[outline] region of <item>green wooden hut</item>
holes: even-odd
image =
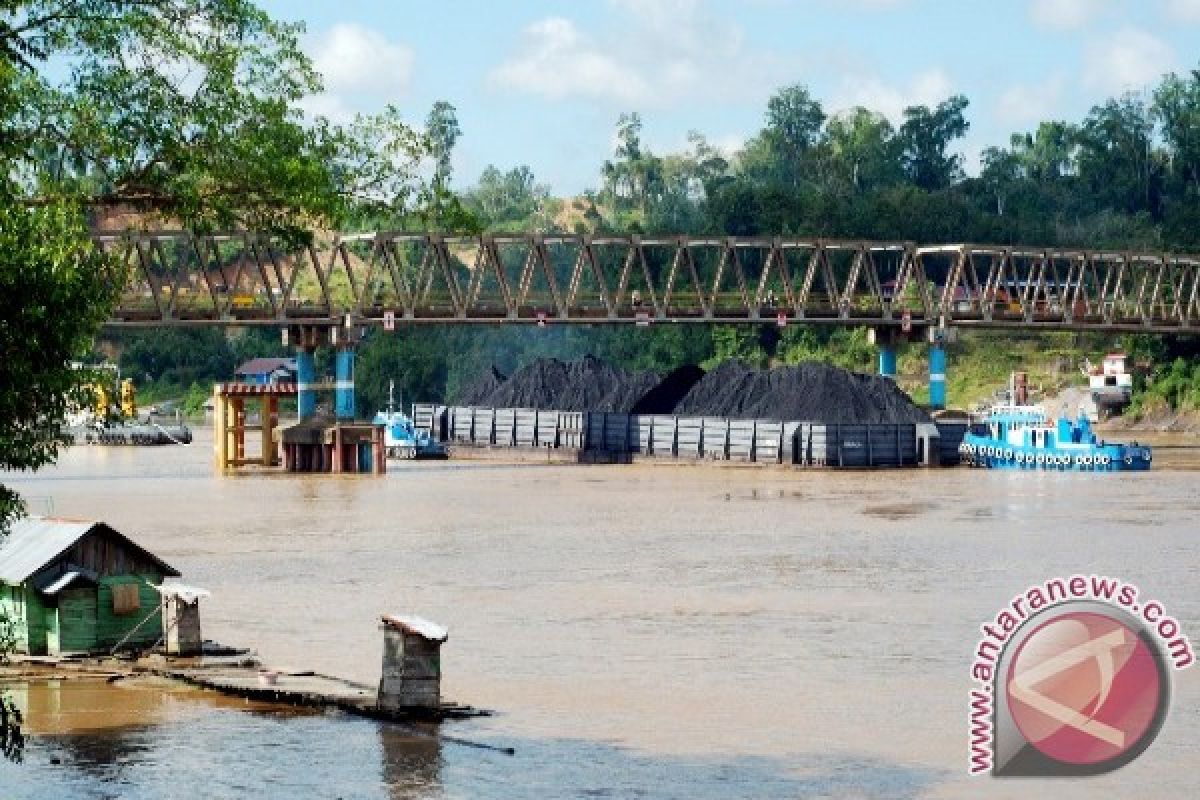
[[[120,644],[130,647],[151,647],[163,636],[161,596],[153,587],[168,577],[179,577],[179,572],[103,522],[29,516],[15,523],[0,544],[0,613],[11,622],[18,653],[36,655],[107,651]]]

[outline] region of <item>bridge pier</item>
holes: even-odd
[[[356,416],[356,401],[354,372],[355,354],[354,344],[347,343],[339,346],[335,356],[335,416],[339,421],[354,420]]]
[[[932,409],[938,410],[946,408],[946,366],[947,360],[944,345],[940,344],[931,344],[929,354],[929,404]]]
[[[298,334],[296,360],[297,358],[297,410],[300,421],[315,416],[317,403],[316,392],[317,386],[315,351],[324,338],[323,331],[310,325],[295,329]]]
[[[904,337],[892,328],[870,328],[869,333],[869,340],[879,348],[878,365],[879,375],[895,380],[897,375],[897,369],[898,347]]]
[[[299,421],[280,432],[286,468],[292,472],[365,473],[384,474],[386,467],[385,428],[372,422],[356,422],[355,359],[357,346],[364,333],[360,323],[348,314],[340,324],[322,326],[308,325],[289,328],[289,339],[296,336],[298,377],[297,385]],[[334,383],[317,383],[314,353],[318,346],[332,346],[334,350]],[[330,389],[334,390],[333,419],[316,414],[316,391]]]
[[[953,329],[948,329],[944,327],[929,328],[929,407],[934,410],[941,410],[946,408],[947,398],[946,379],[948,362],[946,345],[955,338]]]

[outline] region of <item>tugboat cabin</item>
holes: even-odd
[[[161,595],[154,589],[167,577],[179,577],[179,572],[103,522],[29,516],[16,522],[0,543],[0,614],[10,619],[17,653],[33,655],[55,655],[109,651],[119,646],[132,648],[151,647],[163,637]]]
[[[1041,406],[997,406],[992,411],[985,422],[976,428],[975,433],[1015,448],[1051,449],[1073,445],[1094,445],[1097,440],[1086,417],[1073,422],[1064,417],[1052,425]]]

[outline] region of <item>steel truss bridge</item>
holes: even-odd
[[[1200,331],[1200,256],[960,244],[923,246],[910,242],[845,241],[783,237],[635,236],[528,234],[461,236],[390,232],[331,235],[301,247],[253,231],[206,235],[172,231],[94,236],[99,247],[126,261],[129,279],[108,326],[221,325],[330,326],[351,318],[357,323],[392,324],[532,323],[575,324],[684,322],[837,324],[882,327],[972,326],[1020,330],[1080,330],[1188,333]]]

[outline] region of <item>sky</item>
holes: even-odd
[[[304,46],[325,78],[326,94],[307,100],[306,111],[342,121],[395,104],[410,122],[421,123],[434,101],[445,100],[455,105],[463,132],[454,160],[456,186],[470,187],[489,163],[506,170],[524,163],[558,196],[598,187],[601,163],[612,155],[616,119],[624,111],[640,111],[644,121],[643,142],[656,154],[686,150],[689,131],[696,130],[728,152],[761,130],[768,97],[781,86],[805,83],[830,114],[862,104],[898,122],[906,105],[936,103],[955,93],[968,96],[971,130],[961,147],[969,174],[978,171],[978,152],[1046,119],[1082,120],[1091,106],[1126,91],[1143,91],[1165,73],[1200,68],[1200,0],[575,0],[338,0],[261,0],[276,18],[305,22]]]

